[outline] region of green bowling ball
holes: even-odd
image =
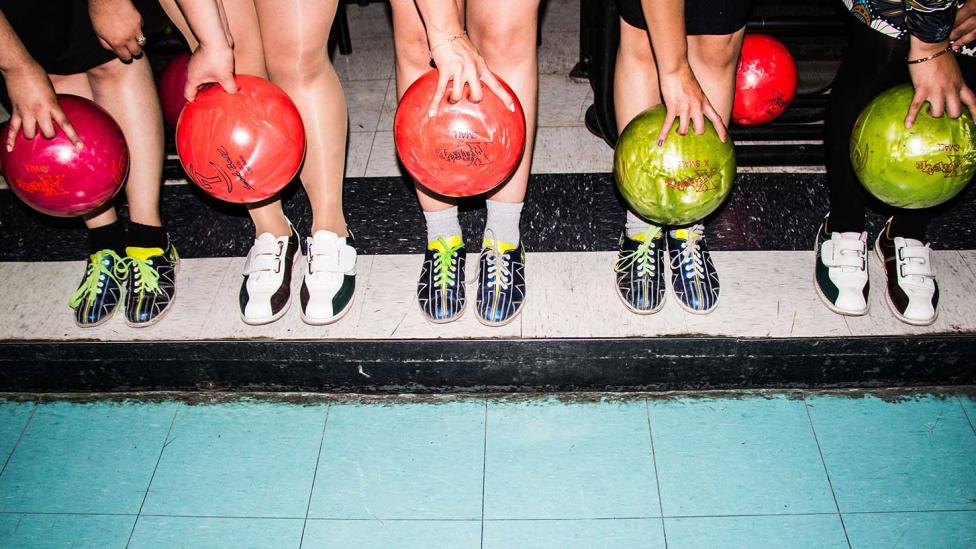
[[[691,129],[684,137],[677,133],[677,120],[662,147],[657,145],[656,141],[667,112],[662,104],[642,112],[629,123],[619,137],[614,158],[614,173],[619,190],[632,209],[641,216],[655,223],[668,226],[685,225],[700,221],[719,207],[729,194],[736,172],[734,149],[731,143],[722,143],[712,125],[706,120],[705,134],[697,135]]]
[[[929,103],[924,105],[911,129],[906,129],[904,123],[914,92],[912,85],[904,84],[890,89],[878,95],[862,112],[855,123],[850,140],[850,159],[855,173],[865,188],[879,200],[895,207],[913,209],[929,208],[946,202],[963,190],[976,172],[976,125],[967,109],[963,107],[963,115],[957,119],[951,119],[945,114],[937,119],[929,115]]]

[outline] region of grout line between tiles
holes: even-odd
[[[645,411],[648,430],[648,434],[652,455],[652,461],[659,505],[659,512],[661,516],[661,522],[662,532],[664,539],[665,549],[667,549],[668,545],[663,507],[663,500],[661,496],[661,489],[656,460],[656,452],[653,437],[653,432],[651,419],[649,402],[645,399]]]
[[[13,456],[31,423],[35,414],[39,404],[35,402],[24,426],[4,462],[2,467],[0,467],[0,477],[1,479],[6,469],[6,468]]]
[[[488,399],[484,399],[484,429],[483,452],[482,490],[481,505],[481,530],[480,543],[479,547],[483,549],[484,543],[485,502],[486,474],[487,452],[488,417]]]
[[[149,493],[153,481],[166,448],[171,443],[170,436],[176,421],[181,404],[177,402],[171,422],[166,434],[151,476],[138,511],[134,520],[126,545],[127,549],[131,543],[132,538]]]
[[[810,406],[805,396],[802,400],[802,404],[806,413],[811,430],[815,440],[821,461],[836,508],[837,512],[848,546],[851,547],[851,542],[846,529],[844,518],[839,506],[839,502],[836,495],[829,472],[815,428],[810,411]]]
[[[974,435],[976,435],[976,423],[974,423],[972,418],[969,414],[964,405],[962,401],[962,397],[956,397],[962,410],[964,415],[969,423],[971,428],[973,431]]]
[[[304,543],[304,536],[309,517],[310,508],[314,493],[315,481],[317,477],[317,472],[321,458],[321,454],[324,443],[324,439],[328,421],[330,414],[332,405],[331,404],[326,407],[325,418],[324,418],[320,441],[316,462],[313,473],[306,511],[303,524],[302,533],[300,539],[299,549],[301,548]]]

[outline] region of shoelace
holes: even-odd
[[[449,246],[446,240],[442,237],[437,240],[440,245],[440,249],[436,249],[434,255],[434,281],[437,286],[444,288],[455,283],[456,269],[453,259],[455,254],[462,248],[464,242],[460,242],[453,246]]]
[[[499,251],[493,234],[488,237],[489,230],[485,237],[489,244],[490,244],[486,250],[487,277],[488,283],[494,286],[498,290],[507,290],[512,282],[512,278],[511,267],[509,261],[504,254]]]
[[[130,290],[137,292],[145,291],[151,293],[160,293],[158,283],[160,276],[158,271],[155,267],[152,259],[143,260],[131,257],[127,257],[126,262],[136,270],[134,277],[134,287]]]
[[[69,306],[74,309],[85,299],[89,305],[93,304],[97,296],[104,287],[105,277],[110,278],[121,286],[120,277],[124,277],[127,271],[127,262],[111,250],[101,250],[91,256],[85,280],[72,295],[69,300]],[[109,258],[115,261],[114,267],[109,267]]]
[[[656,269],[656,261],[653,253],[656,247],[655,239],[657,239],[661,233],[661,229],[656,226],[647,232],[644,239],[637,249],[620,256],[615,262],[614,266],[615,272],[625,272],[635,265],[637,266],[637,276],[642,277],[646,275],[654,277]]]
[[[704,271],[703,258],[699,242],[702,241],[704,228],[702,225],[695,225],[687,229],[689,236],[681,245],[681,250],[676,257],[671,267],[677,269],[683,263],[684,265],[685,277],[690,280],[696,279],[700,280],[704,278]]]

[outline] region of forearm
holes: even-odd
[[[219,47],[230,47],[231,44],[226,33],[221,12],[222,8],[219,0],[175,0],[198,42],[201,46],[210,48]]]
[[[454,0],[416,0],[417,6],[425,25],[428,39],[428,46],[432,48],[460,34],[464,31],[457,5]]]
[[[12,70],[22,67],[33,62],[33,60],[23,44],[1,11],[0,11],[0,72],[5,74]]]
[[[661,74],[672,74],[687,66],[687,39],[684,20],[684,0],[642,0],[642,6],[649,32],[658,70]]]

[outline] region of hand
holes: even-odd
[[[930,104],[929,114],[937,118],[946,113],[952,118],[959,118],[962,113],[962,105],[965,104],[971,113],[976,113],[976,96],[964,82],[954,54],[950,52],[928,61],[908,65],[915,93],[905,120],[905,128],[911,128],[922,106],[926,102]],[[937,44],[926,44],[913,38],[909,56],[910,59],[919,59],[945,48],[945,43]]]
[[[976,0],[968,0],[963,6],[957,9],[954,24],[949,37],[954,49],[958,51],[963,46],[972,43],[976,38]]]
[[[228,93],[236,93],[238,89],[234,76],[234,61],[233,50],[225,45],[219,45],[215,47],[200,45],[192,55],[187,68],[187,81],[184,92],[184,97],[191,102],[195,99],[199,85],[211,82],[216,82]]]
[[[439,105],[446,92],[448,83],[452,81],[451,101],[458,102],[463,98],[464,84],[468,84],[470,90],[469,99],[475,103],[480,102],[483,98],[482,82],[490,88],[510,111],[515,111],[514,100],[490,70],[484,59],[465,34],[455,39],[445,38],[439,42],[432,40],[431,56],[438,71],[439,78],[435,93],[431,101],[428,114],[432,117],[437,113]]]
[[[727,139],[727,131],[721,118],[710,103],[701,88],[689,65],[686,63],[675,72],[670,74],[662,73],[660,78],[662,97],[667,111],[667,115],[657,141],[658,145],[662,146],[676,118],[679,120],[678,135],[686,135],[691,124],[696,134],[702,135],[705,130],[704,118],[711,121],[719,137],[724,143]]]
[[[44,70],[37,63],[32,62],[5,72],[4,75],[12,107],[8,133],[6,137],[6,147],[8,152],[13,151],[17,134],[22,128],[25,139],[32,139],[36,136],[38,128],[45,138],[51,139],[56,135],[55,124],[59,126],[76,148],[81,149],[84,145],[58,103],[54,90]]]
[[[88,5],[89,13],[94,30],[104,48],[113,51],[124,62],[128,62],[142,54],[142,47],[140,43],[145,41],[142,31],[143,20],[139,12],[133,5],[130,0],[89,0]]]

